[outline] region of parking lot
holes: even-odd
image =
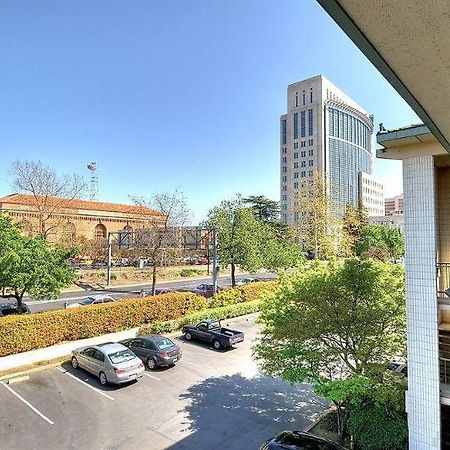
[[[203,344],[187,343],[179,335],[173,339],[182,348],[183,358],[173,367],[146,372],[138,381],[128,385],[102,387],[96,378],[65,363],[58,367],[31,374],[27,380],[10,384],[0,383],[0,445],[2,449],[163,449],[190,450],[223,448],[248,450],[257,449],[263,441],[285,429],[303,429],[311,423],[315,414],[323,410],[328,405],[312,394],[310,386],[306,384],[294,387],[280,380],[261,376],[252,357],[252,347],[258,335],[259,326],[255,322],[255,315],[223,322],[231,327],[245,332],[245,342],[229,350],[216,351]]]

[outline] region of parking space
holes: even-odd
[[[293,387],[284,382],[260,375],[251,355],[251,348],[259,332],[253,317],[232,320],[229,325],[245,332],[246,340],[236,348],[219,352],[201,344],[184,342],[180,336],[174,339],[183,351],[183,358],[173,367],[146,372],[137,382],[121,386],[101,386],[97,379],[81,370],[75,370],[68,363],[56,368],[32,374],[29,380],[9,385],[0,383],[0,440],[2,449],[61,449],[72,448],[95,449],[211,449],[225,445],[229,448],[246,450],[257,449],[263,441],[284,429],[304,429],[316,414],[327,405],[312,394],[309,385]]]

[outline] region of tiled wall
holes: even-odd
[[[409,435],[409,450],[440,450],[440,401],[438,347],[438,319],[436,291],[436,261],[435,176],[433,156],[420,156],[403,161],[403,169],[406,253],[405,257],[407,301],[408,349],[408,387],[407,400]]]

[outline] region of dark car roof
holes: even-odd
[[[172,341],[172,339],[168,337],[161,335],[144,335],[140,336],[137,336],[137,338],[140,338],[149,340],[153,342],[156,341],[163,339],[170,339],[168,340]]]
[[[311,444],[315,443],[328,444],[330,450],[346,450],[337,443],[325,438],[319,437],[307,432],[298,431],[294,430],[289,431],[284,431],[277,436],[274,440],[274,443],[283,445],[284,446],[279,448],[290,448],[293,450],[295,449],[297,445],[301,448],[306,444]]]

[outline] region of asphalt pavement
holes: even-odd
[[[146,372],[137,382],[120,386],[101,386],[97,378],[79,369],[73,369],[68,361],[58,367],[31,374],[28,380],[7,384],[0,381],[0,446],[2,450],[55,450],[68,449],[101,450],[149,449],[154,450],[210,450],[214,449],[257,450],[264,441],[287,429],[304,430],[329,405],[314,394],[309,384],[290,385],[282,380],[261,375],[252,356],[252,348],[258,338],[260,327],[255,321],[256,314],[224,321],[224,325],[245,332],[245,341],[234,348],[217,351],[201,343],[187,342],[179,335],[172,338],[183,350],[182,359],[173,367]]]
[[[80,290],[63,293],[58,300],[38,300],[32,301],[26,298],[24,300],[26,304],[30,307],[31,312],[38,312],[50,310],[64,309],[66,305],[73,304],[90,295],[103,294],[108,294],[117,298],[127,298],[139,296],[141,289],[146,290],[151,290],[151,284],[143,285],[119,286],[106,287],[103,289],[90,289],[88,285],[84,290]],[[173,289],[192,288],[202,283],[212,284],[212,277],[206,277],[194,280],[190,279],[173,281],[157,283],[157,287],[171,288]],[[225,288],[231,286],[231,276],[221,276],[218,281],[218,285]],[[276,275],[269,273],[260,273],[255,276],[262,280],[267,280],[274,279]],[[243,274],[235,277],[238,281],[250,274]]]

